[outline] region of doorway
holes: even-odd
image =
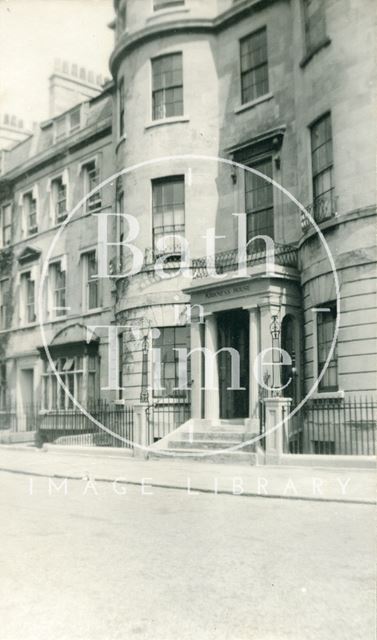
[[[19,422],[20,426],[19,430],[25,431],[26,430],[32,430],[34,423],[34,369],[20,369],[20,405]]]
[[[232,355],[228,352],[220,352],[218,358],[220,409],[220,418],[225,419],[246,418],[249,414],[249,312],[241,309],[236,309],[224,312],[217,313],[218,349],[229,348],[235,349],[239,355],[240,370],[239,385],[241,389],[230,390],[232,382]]]

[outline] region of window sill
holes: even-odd
[[[28,240],[37,236],[38,234],[38,230],[34,230],[30,232],[27,232],[26,237],[25,235],[24,240]]]
[[[326,38],[316,45],[309,50],[307,52],[304,56],[300,63],[299,63],[301,68],[304,68],[310,61],[321,49],[326,47],[331,44],[331,40],[328,36]]]
[[[181,7],[177,6],[176,8],[172,7],[173,8],[158,9],[154,9],[154,13],[146,19],[147,24],[148,23],[153,21],[160,17],[163,17],[171,15],[169,14],[184,13],[189,13],[190,9],[186,7]]]
[[[340,390],[336,391],[331,391],[327,392],[323,391],[323,392],[319,391],[315,392],[311,397],[311,399],[343,399],[345,395],[344,390]]]
[[[154,120],[150,122],[145,125],[145,129],[149,129],[155,127],[179,123],[184,123],[189,122],[189,117],[187,116],[172,116],[174,117],[165,118],[157,120]]]
[[[254,100],[241,105],[241,106],[235,108],[233,112],[237,114],[247,110],[251,109],[260,104],[266,101],[270,100],[274,97],[272,93],[270,92],[266,94],[265,94]]]
[[[38,327],[39,325],[38,321],[33,321],[35,322],[28,323],[24,323],[19,325],[18,329],[22,330],[23,329],[28,329]]]
[[[68,314],[65,314],[58,317],[53,317],[48,319],[45,323],[49,323],[51,324],[56,323],[60,321],[64,321],[68,318]]]
[[[94,315],[100,313],[102,313],[104,309],[102,308],[104,307],[98,307],[96,308],[84,311],[81,315],[83,316],[87,316]]]

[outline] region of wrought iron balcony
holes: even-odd
[[[234,271],[245,266],[254,266],[260,264],[265,264],[267,260],[266,249],[248,253],[245,262],[239,259],[239,250],[236,248],[225,251],[216,253],[209,266],[213,269],[215,267],[217,274]],[[298,267],[297,250],[294,245],[274,243],[273,263],[277,265],[294,268]],[[190,267],[192,271],[192,276],[194,279],[207,277],[209,275],[207,269],[207,257],[192,258]],[[160,253],[156,254],[152,247],[145,250],[144,262],[141,270],[142,272],[154,270],[157,259],[162,257]],[[182,266],[183,256],[176,253],[166,253],[163,269],[181,270]],[[110,261],[110,271],[111,275],[122,276],[122,270],[127,271],[127,261],[114,257]],[[270,263],[272,257],[267,259]]]
[[[320,224],[336,216],[337,214],[337,204],[338,198],[335,194],[333,189],[322,196],[315,199],[310,205],[306,206],[306,210],[312,217],[317,224]],[[311,226],[311,222],[305,214],[301,211],[301,226],[304,233],[306,233]]]
[[[244,266],[244,264],[239,264],[239,253],[238,249],[233,249],[215,254],[213,264],[210,266],[215,267],[217,274],[232,271]],[[297,268],[297,250],[295,246],[291,245],[285,245],[274,243],[274,263],[281,266]],[[197,259],[193,259],[192,263],[193,273],[193,279],[208,277],[207,266],[207,257]],[[266,249],[262,251],[248,253],[246,258],[246,266],[254,266],[260,264],[266,263]]]

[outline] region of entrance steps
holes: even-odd
[[[252,434],[247,433],[244,420],[207,420],[191,419],[169,434],[149,447],[147,456],[151,459],[166,459],[171,458],[191,461],[189,460],[218,463],[239,464],[257,465],[260,454],[258,443],[245,444],[252,438]]]

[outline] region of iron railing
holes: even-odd
[[[19,431],[36,431],[38,425],[39,415],[39,409],[37,405],[32,404],[28,404],[18,408],[12,406],[8,406],[4,409],[0,409],[0,430],[10,430],[14,432]]]
[[[375,398],[360,398],[340,399],[310,400],[289,420],[288,433],[287,452],[294,454],[305,453],[335,455],[372,455],[376,454],[377,404]]]
[[[222,273],[232,271],[245,266],[254,266],[262,263],[266,263],[266,250],[247,253],[246,259],[243,263],[239,256],[239,251],[237,248],[221,252],[215,254],[211,268],[215,267],[217,273]],[[297,268],[297,249],[292,245],[285,245],[274,243],[274,263],[281,266]],[[193,259],[192,264],[194,278],[202,278],[208,276],[207,265],[207,256],[201,258]]]
[[[336,216],[337,214],[337,205],[338,197],[335,195],[334,190],[332,190],[320,197],[318,197],[310,204],[306,206],[306,210],[312,217],[317,224],[324,222]],[[311,223],[306,214],[301,211],[301,226],[304,233],[311,227]]]
[[[189,395],[185,399],[167,398],[157,399],[148,406],[147,411],[148,437],[148,444],[152,444],[157,441],[166,436],[191,418],[191,405]]]
[[[36,442],[40,447],[45,443],[62,444],[68,446],[95,446],[133,448],[133,408],[129,406],[118,405],[101,401],[87,407],[87,413],[110,430],[111,434],[97,425],[81,411],[76,409],[63,411],[59,410],[51,410],[45,411],[33,406],[22,407],[22,409],[9,409],[0,412],[0,429],[9,429],[14,432],[29,431],[36,431]]]

